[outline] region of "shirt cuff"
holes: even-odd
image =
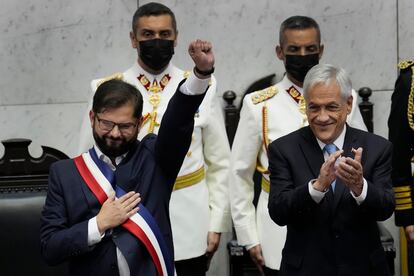
[[[88,221],[88,246],[92,246],[100,242],[105,235],[105,233],[102,235],[100,234],[97,223],[96,216],[95,216]]]
[[[246,245],[245,248],[247,251],[256,246],[260,244],[258,243],[254,243],[256,244]]]
[[[309,193],[314,201],[319,204],[324,197],[326,193],[327,192],[322,192],[317,190],[313,187],[313,183],[318,179],[312,179],[312,180],[308,182]]]
[[[211,78],[203,79],[198,78],[194,73],[189,75],[189,76],[180,88],[180,92],[187,95],[201,95],[205,93],[209,85]]]
[[[368,187],[367,182],[364,177],[363,180],[363,188],[361,194],[359,196],[355,196],[353,192],[351,190],[350,192],[353,197],[356,201],[358,205],[361,205],[364,201],[367,195],[367,191]]]

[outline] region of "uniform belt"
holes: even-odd
[[[269,180],[267,180],[263,175],[262,177],[261,183],[262,189],[262,190],[268,193],[270,192],[270,184]]]
[[[177,177],[176,181],[173,188],[173,191],[189,187],[198,183],[205,178],[205,173],[204,166],[201,167],[201,168],[191,173]]]

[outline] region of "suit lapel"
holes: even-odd
[[[324,161],[323,153],[319,146],[319,145],[309,126],[301,129],[301,134],[303,143],[298,143],[303,153],[308,165],[313,173],[313,177],[316,178],[319,176],[320,169]]]

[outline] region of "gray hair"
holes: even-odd
[[[318,64],[311,68],[307,74],[304,80],[303,88],[303,92],[305,100],[307,99],[307,94],[315,85],[320,84],[329,84],[333,81],[336,81],[340,89],[343,100],[349,98],[352,94],[352,84],[350,79],[348,75],[344,69],[335,67],[329,64]]]

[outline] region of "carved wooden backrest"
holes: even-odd
[[[27,139],[12,139],[3,141],[2,142],[5,148],[3,156],[0,161],[0,251],[2,252],[0,260],[0,275],[67,275],[66,268],[66,264],[55,267],[50,267],[45,264],[40,256],[40,218],[42,209],[47,191],[48,175],[50,165],[54,162],[59,160],[68,158],[65,154],[53,148],[42,146],[43,154],[37,158],[32,157],[29,153],[28,147],[32,141]]]

